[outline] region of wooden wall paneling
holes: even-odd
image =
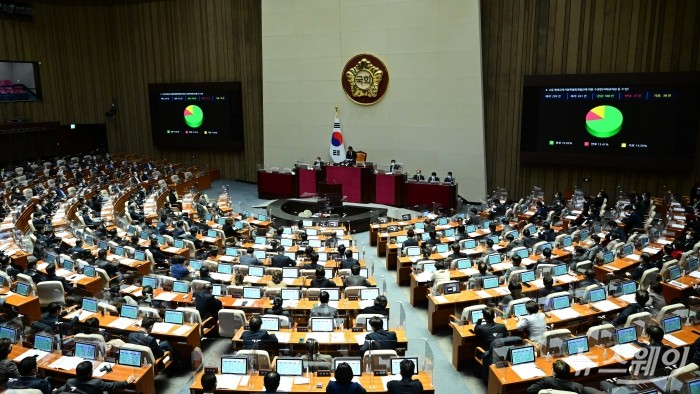
[[[613,195],[619,185],[625,190],[647,190],[654,194],[660,193],[667,187],[679,194],[687,194],[699,173],[697,164],[689,171],[664,171],[564,166],[523,165],[519,164],[519,144],[522,84],[523,76],[529,74],[600,73],[684,71],[700,71],[700,27],[695,21],[700,19],[700,7],[697,2],[687,0],[670,2],[658,0],[528,0],[512,3],[507,7],[497,0],[482,0],[482,29],[487,175],[488,190],[501,186],[507,187],[514,196],[527,194],[533,185],[543,186],[548,197],[558,190],[571,190],[575,185],[593,193],[603,188]],[[591,183],[583,183],[583,178],[591,178]],[[700,163],[700,148],[697,154]]]

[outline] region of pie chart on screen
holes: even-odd
[[[200,107],[194,105],[190,105],[185,108],[184,113],[184,118],[185,122],[188,126],[193,128],[197,128],[201,126],[203,121],[203,112]]]
[[[589,134],[595,137],[602,138],[609,138],[614,136],[621,130],[623,122],[623,116],[620,110],[615,107],[608,105],[602,105],[594,108],[589,111],[586,116],[586,128]]]

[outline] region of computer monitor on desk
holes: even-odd
[[[221,374],[246,375],[248,370],[248,357],[225,356],[221,358]]]
[[[302,358],[292,357],[278,357],[276,364],[276,372],[281,376],[303,376],[303,362]]]
[[[121,365],[138,368],[142,367],[142,359],[143,357],[141,352],[136,350],[122,349],[119,350],[117,362],[120,366]]]

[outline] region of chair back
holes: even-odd
[[[263,317],[277,318],[280,324],[280,328],[290,328],[291,326],[290,320],[288,316],[267,314],[260,316]]]
[[[565,339],[571,338],[571,334],[570,330],[566,329],[554,329],[556,330],[544,331],[541,346],[541,354],[550,354],[558,356],[563,354],[564,347],[563,345]]]
[[[586,333],[589,343],[591,347],[599,345],[606,346],[610,344],[614,343],[615,327],[611,324],[601,324],[603,325],[593,326],[588,329]]]
[[[379,317],[381,318],[385,316],[381,314],[359,314],[356,316],[355,323],[355,327],[360,327],[365,328],[370,318],[375,317]]]
[[[232,338],[240,328],[247,324],[245,313],[241,310],[227,309],[221,309],[218,313],[218,323],[219,335],[222,337],[227,337]]]
[[[647,325],[648,325],[652,315],[648,312],[639,312],[629,315],[623,327],[629,327],[634,326],[636,329],[638,338],[642,334]]]
[[[45,281],[37,284],[37,296],[39,299],[41,307],[47,307],[50,303],[54,302],[58,302],[63,305],[65,305],[65,296],[63,287],[60,281]]]
[[[270,360],[268,352],[265,350],[252,350],[245,349],[237,351],[236,356],[247,356],[249,361],[249,365],[253,366],[253,369],[257,370],[261,370],[270,369]]]
[[[689,373],[697,371],[699,369],[698,365],[694,363],[691,363],[676,369],[671,372],[666,382],[665,388],[664,392],[669,393],[674,392],[678,392],[673,388],[680,390],[683,385],[683,381],[678,379],[678,376]]]
[[[461,315],[461,320],[464,321],[468,320],[470,312],[474,310],[479,310],[486,309],[488,305],[471,305],[473,306],[468,306],[463,309]]]
[[[659,269],[654,267],[655,268],[651,268],[644,271],[640,279],[640,289],[645,289],[645,290],[649,287],[652,282],[656,281],[657,276],[659,273]]]
[[[88,342],[98,344],[100,348],[102,355],[105,355],[106,345],[105,340],[103,336],[99,334],[85,334],[79,333],[75,334],[74,338],[76,342],[80,341],[81,342]]]
[[[685,305],[680,303],[675,303],[677,304],[668,305],[661,308],[657,316],[656,315],[656,320],[660,325],[663,318],[670,314],[673,314],[673,312],[688,309]]]
[[[119,315],[119,312],[116,307],[108,303],[104,302],[98,302],[98,311],[100,311],[110,315],[117,316]]]
[[[391,358],[399,357],[395,350],[383,349],[377,350],[369,350],[364,353],[362,365],[363,365],[363,370],[367,370],[367,366],[370,365],[372,371],[382,369],[390,371],[391,369]]]
[[[365,289],[366,289],[366,286],[349,286],[345,288],[345,297],[346,299],[350,297],[359,297],[360,290]]]
[[[152,307],[144,306],[139,306],[138,308],[141,315],[151,317],[158,319],[160,319],[160,315],[158,309]]]
[[[142,356],[149,364],[154,365],[155,363],[155,358],[153,353],[151,349],[147,346],[140,345],[128,343],[126,343],[119,348],[121,349],[139,351],[142,353]]]

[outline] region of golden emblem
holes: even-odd
[[[383,71],[374,65],[368,60],[366,58],[362,58],[357,64],[345,73],[346,78],[351,87],[351,92],[353,97],[376,97],[378,93],[380,84],[383,76]]]

